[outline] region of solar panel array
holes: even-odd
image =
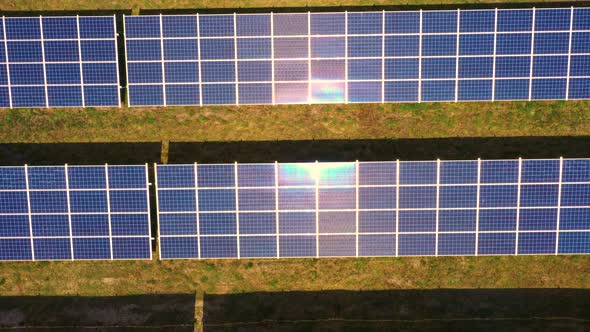
[[[57,107],[120,106],[117,47],[115,16],[76,17],[2,17],[0,31],[0,107],[16,108],[21,107]]]
[[[127,57],[129,106],[165,105],[265,104],[456,101],[534,100],[545,99],[590,99],[590,8],[571,8],[556,9],[516,9],[386,12],[364,12],[264,14],[128,16],[124,17]]]
[[[71,166],[18,167],[0,167],[0,260],[72,260],[151,259],[151,238],[147,174],[147,165],[137,166]]]
[[[158,204],[160,255],[162,259],[185,258],[314,257],[352,256],[524,255],[529,254],[571,254],[590,253],[590,159],[519,160],[353,162],[345,163],[303,163],[188,165],[156,165],[157,200]]]

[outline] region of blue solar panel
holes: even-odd
[[[0,243],[0,260],[71,260],[94,259],[151,259],[151,244],[148,196],[147,166],[64,166],[30,167],[0,167]]]
[[[241,238],[240,243],[240,249],[241,257],[248,258],[265,258],[276,257],[277,249],[277,242],[275,236],[253,236],[249,237],[245,237]]]
[[[21,17],[3,18],[0,38],[2,42],[0,64],[3,77],[0,81],[0,107],[55,107],[120,106],[116,30],[114,16],[103,17],[47,17],[29,18]]]
[[[555,159],[551,160],[513,160],[329,163],[301,163],[202,165],[156,165],[161,258],[315,257],[358,256],[489,255],[587,253],[588,246],[576,243],[576,238],[584,239],[590,230],[590,182],[587,174],[590,163],[587,159]],[[27,232],[17,220],[13,220],[10,232]],[[15,186],[12,180],[6,186]]]
[[[590,76],[587,63],[590,37],[585,20],[588,16],[586,8],[554,9],[536,9],[466,10],[451,11],[260,14],[126,17],[127,34],[128,70],[131,77],[146,75],[146,69],[135,65],[142,59],[154,64],[155,80],[148,82],[129,80],[130,105],[283,104],[310,103],[371,103],[392,102],[587,99]],[[176,72],[180,76],[170,81],[165,69],[174,61],[194,60],[193,68]],[[191,93],[185,94],[168,83],[191,85]],[[253,60],[265,68],[259,67],[249,62],[240,60]],[[168,99],[168,88],[175,95]],[[161,67],[164,60],[164,74],[156,66]],[[160,22],[166,31],[160,33]],[[158,85],[152,89],[147,83]],[[220,85],[205,84],[214,82]]]
[[[276,234],[276,214],[271,212],[255,212],[251,213],[240,213],[239,217],[240,219],[240,234]]]

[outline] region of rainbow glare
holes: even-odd
[[[276,102],[283,104],[285,103],[287,104],[308,103],[308,83],[275,83],[275,94]]]
[[[344,94],[345,84],[341,82],[332,82],[312,81],[312,102],[323,103],[344,103]]]
[[[310,163],[288,164],[279,164],[279,185],[314,185],[318,183],[321,185],[355,185],[355,163],[336,163]]]

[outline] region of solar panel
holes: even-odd
[[[549,8],[396,12],[284,13],[257,14],[125,16],[129,99],[129,106],[170,105],[355,103],[524,100],[559,99],[590,99],[590,27],[588,23],[590,8],[573,8]]]
[[[151,239],[147,174],[147,165],[137,166],[67,166],[44,166],[0,167],[0,260],[78,260],[151,259]]]
[[[12,108],[27,107],[83,107],[120,106],[116,29],[115,16],[76,17],[43,17],[3,17],[1,22],[0,47],[0,107]]]
[[[194,258],[313,257],[497,255],[554,254],[590,254],[590,159],[518,160],[352,162],[340,163],[311,163],[155,165],[159,225],[160,259]]]

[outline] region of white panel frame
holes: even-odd
[[[154,184],[156,196],[155,194],[156,207],[155,205],[156,211],[156,216],[158,240],[158,256],[161,261],[162,259],[162,241],[160,225],[160,217],[159,200],[158,177],[158,163],[153,163],[155,186]]]
[[[79,19],[79,15],[76,16],[77,36],[78,51],[79,61],[80,81],[81,85],[80,87],[81,89],[82,107],[84,108],[86,107],[85,102],[84,79],[83,68],[82,50],[81,45],[80,24]],[[117,94],[120,96],[120,93]],[[116,34],[116,30],[115,28],[115,32]],[[115,52],[116,54],[119,52]]]
[[[45,104],[45,108],[49,108],[48,89],[46,64],[45,49],[44,31],[43,24],[43,16],[41,15],[39,16],[40,32],[40,38],[42,54],[43,75],[44,81]]]
[[[237,26],[237,17],[235,11],[233,14],[233,28],[234,50],[234,62],[235,78],[234,76],[235,82],[235,104],[236,106],[240,105],[239,100],[239,86],[238,81],[239,83],[238,75],[239,71],[238,70],[238,66],[239,64],[238,59]]]
[[[160,35],[161,57],[161,62],[162,76],[163,106],[166,107],[167,105],[166,82],[166,78],[165,77],[166,73],[165,68],[165,57],[163,29],[163,16],[161,13],[159,16],[160,31]]]
[[[112,230],[111,209],[110,196],[109,173],[109,168],[108,164],[105,163],[104,167],[105,175],[106,196],[107,202],[107,208],[108,228],[109,232],[108,239],[109,237],[110,255],[110,260],[113,260],[114,255],[113,254],[113,241]]]
[[[418,67],[418,103],[422,103],[422,66],[423,56],[422,52],[423,38],[423,11],[424,10],[420,9],[419,32],[419,46]]]
[[[520,220],[521,202],[521,198],[522,176],[522,158],[518,157],[518,171],[517,194],[516,218],[515,243],[515,250],[514,255],[518,255],[520,226]]]
[[[280,258],[280,224],[279,215],[280,217],[279,208],[279,185],[278,166],[278,162],[275,160],[274,167],[275,192],[275,221],[276,243],[276,258]]]
[[[239,259],[241,258],[240,235],[240,218],[239,201],[239,197],[238,170],[238,163],[234,161],[234,182],[235,186],[234,190],[235,196],[235,206],[236,226],[236,230],[237,252],[237,258]]]
[[[25,180],[26,188],[27,206],[27,210],[29,226],[29,233],[31,248],[31,253],[32,261],[36,261],[35,254],[35,250],[34,237],[32,223],[32,215],[31,204],[30,193],[29,176],[28,169],[29,169],[27,164],[24,165]]]
[[[270,35],[271,47],[271,71],[272,71],[271,75],[272,103],[273,106],[276,105],[275,86],[275,66],[274,45],[274,12],[270,12],[270,24],[271,24],[270,28],[271,32],[270,31],[271,37]]]
[[[536,9],[534,6],[532,9],[532,18],[531,39],[530,60],[530,65],[529,84],[529,88],[528,101],[532,101],[533,81],[533,77],[534,58],[535,54],[534,53],[535,37],[536,13]]]
[[[2,16],[4,47],[5,64],[7,75],[7,84],[9,103],[9,108],[11,109],[13,108],[12,93],[11,82],[10,69],[8,55],[8,48],[6,31],[5,16]]]
[[[315,210],[316,224],[315,222],[316,230],[316,258],[320,258],[320,250],[319,223],[319,176],[317,176],[315,180]],[[319,169],[319,163],[316,159],[314,166],[317,169],[315,170]]]
[[[569,31],[568,52],[567,77],[566,84],[566,90],[565,101],[569,100],[570,80],[571,72],[571,68],[572,46],[573,30],[574,12],[574,8],[572,5],[570,8],[570,24]]]
[[[561,207],[562,190],[563,176],[563,169],[564,161],[563,157],[559,157],[559,169],[558,190],[557,211],[556,226],[556,230],[555,251],[555,255],[558,255],[559,251],[559,241],[560,229]]]
[[[548,230],[529,230],[519,231],[520,210],[546,208],[554,208],[556,207],[520,207],[521,196],[520,191],[522,185],[534,185],[557,184],[552,182],[546,183],[522,183],[523,161],[522,157],[518,159],[518,178],[517,182],[501,183],[481,183],[482,175],[483,161],[477,158],[477,183],[444,184],[440,183],[441,179],[441,161],[437,159],[437,178],[436,183],[437,195],[437,202],[436,207],[427,209],[417,208],[399,208],[399,187],[432,187],[433,184],[416,185],[412,184],[400,185],[400,161],[396,159],[396,180],[395,184],[379,185],[362,185],[362,187],[388,187],[396,189],[396,204],[394,208],[378,209],[360,209],[358,191],[361,186],[359,174],[360,170],[358,161],[353,162],[355,169],[355,182],[347,185],[325,185],[320,183],[318,178],[314,179],[314,184],[306,185],[293,185],[279,186],[278,162],[274,162],[274,175],[275,181],[274,185],[258,187],[238,187],[238,189],[270,189],[274,191],[274,206],[272,210],[248,211],[238,211],[239,207],[234,211],[214,211],[202,213],[258,213],[263,212],[274,213],[276,217],[281,212],[302,212],[315,213],[315,233],[291,233],[281,234],[284,236],[316,236],[316,255],[310,257],[325,257],[319,255],[320,248],[319,229],[319,191],[323,188],[349,188],[355,190],[356,199],[354,208],[346,209],[332,209],[320,210],[325,212],[347,211],[354,212],[357,216],[362,211],[394,211],[396,215],[395,232],[372,232],[366,234],[395,236],[395,257],[399,256],[399,234],[436,234],[436,250],[435,255],[441,256],[438,251],[438,237],[442,234],[475,234],[475,252],[463,256],[475,256],[490,255],[479,252],[479,235],[484,234],[517,234],[514,240],[515,252],[511,255],[523,255],[518,252],[518,233],[544,233]],[[315,193],[315,208],[306,210],[280,210],[278,203],[278,188],[304,188],[313,189]],[[476,206],[469,208],[440,208],[440,188],[449,186],[477,186]],[[426,210],[435,211],[437,215],[436,231],[399,232],[399,211],[411,211],[409,210],[419,211]],[[516,230],[495,231],[491,230],[482,231],[479,224],[480,210],[509,210],[517,208],[517,225]],[[481,207],[481,188],[485,186],[497,186],[500,185],[517,185],[517,206],[499,207]],[[475,230],[457,231],[440,231],[438,215],[442,210],[471,210],[476,211]],[[275,234],[277,243],[277,253],[265,258],[281,258],[279,241],[281,235],[277,217]],[[354,233],[346,232],[320,233],[322,235],[344,235],[357,237],[361,235],[357,219]],[[202,190],[217,189],[236,189],[236,185],[231,187],[203,187]],[[590,208],[582,206],[560,206],[559,209],[580,208]],[[244,237],[259,236],[266,236],[270,234],[243,234]],[[357,239],[354,257],[360,257]],[[590,230],[564,230],[563,232],[590,232]],[[226,234],[219,234],[215,235],[206,235],[206,237],[216,237],[229,236]],[[590,184],[585,182],[568,182],[568,184]],[[161,190],[187,189],[185,188],[162,188]],[[319,161],[309,166],[318,167]],[[179,212],[165,212],[161,214]]]
[[[455,84],[454,103],[458,102],[459,98],[459,70],[460,48],[460,18],[461,10],[457,8],[456,13],[457,17],[456,26],[456,44],[455,67]]]
[[[355,256],[359,258],[359,162],[357,159],[355,162]]]
[[[199,86],[198,84],[199,92],[199,106],[202,107],[203,105],[203,97],[202,84],[203,86],[202,77],[202,69],[201,62],[202,64],[201,53],[202,53],[201,46],[200,25],[200,16],[197,12],[196,17],[196,27],[197,31],[196,32],[198,48],[198,55],[197,53],[198,61],[198,68],[199,72],[198,74]],[[200,245],[200,238],[199,240],[199,247]],[[195,175],[196,177],[196,172]],[[200,249],[199,252],[200,254]]]
[[[497,101],[495,97],[496,93],[496,67],[497,51],[497,47],[498,25],[498,8],[494,8],[494,36],[493,49],[493,53],[492,86],[492,92],[491,90],[492,95],[491,102]]]
[[[72,222],[71,205],[70,190],[69,179],[68,164],[64,165],[65,180],[66,188],[67,210],[68,226],[69,230],[70,250],[70,259],[74,261],[74,248],[72,228]]]
[[[439,256],[439,236],[440,230],[439,232],[440,206],[440,169],[441,163],[440,159],[436,159],[436,207],[435,212],[436,210],[435,229],[435,256]]]
[[[199,196],[198,173],[198,165],[196,161],[194,164],[194,172],[195,194],[195,203],[196,225],[197,229],[196,233],[197,241],[197,251],[198,259],[202,258],[201,242],[200,225],[200,217]]]
[[[480,217],[480,209],[481,175],[481,167],[482,163],[480,158],[478,158],[477,161],[477,191],[476,196],[477,194],[476,203],[476,219],[475,242],[475,256],[479,256],[479,247]]]
[[[72,166],[68,164],[51,166],[36,166],[32,168],[59,168],[63,170],[64,178],[64,187],[52,189],[41,188],[37,189],[31,189],[29,184],[30,180],[29,172],[31,168],[26,164],[22,166],[6,166],[10,168],[22,168],[24,172],[24,189],[1,189],[0,192],[21,192],[26,194],[27,206],[27,212],[5,213],[0,213],[0,216],[27,216],[29,236],[2,236],[0,239],[26,239],[30,241],[32,255],[30,259],[23,259],[27,261],[36,261],[95,260],[148,260],[148,258],[114,258],[114,252],[111,247],[114,238],[148,239],[150,256],[149,260],[153,259],[151,245],[152,240],[149,192],[149,184],[147,163],[144,167],[146,186],[129,188],[110,188],[108,177],[108,167],[143,167],[139,165],[117,165],[111,166],[107,164],[101,165],[80,165]],[[146,197],[147,211],[122,212],[111,212],[110,195],[112,191],[138,191],[145,192]],[[134,235],[112,235],[111,219],[112,215],[146,215],[148,227],[148,234]],[[107,217],[109,233],[105,235],[73,235],[72,217],[80,215],[103,215]],[[105,188],[71,188],[69,175],[72,168],[83,168],[85,167],[102,168],[104,173]],[[71,192],[103,192],[106,196],[106,211],[96,212],[72,212]],[[109,239],[110,258],[84,258],[78,259],[75,254],[74,240],[92,238]],[[35,255],[35,239],[68,239],[70,247],[70,258],[48,258],[38,259]],[[32,212],[31,201],[31,195],[35,192],[50,192],[63,193],[65,198],[65,210],[61,212]],[[43,235],[35,236],[33,229],[33,220],[34,216],[63,216],[67,219],[68,235]],[[10,258],[3,261],[15,261]],[[158,229],[160,214],[158,212]]]

